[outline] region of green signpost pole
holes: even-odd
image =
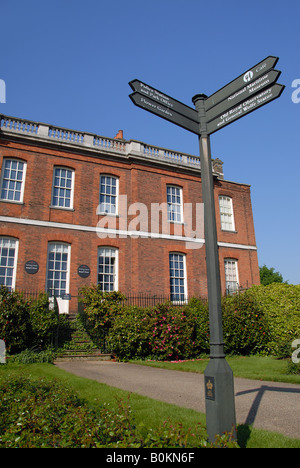
[[[204,373],[205,379],[206,423],[210,441],[215,441],[215,435],[232,431],[235,438],[236,417],[235,413],[234,390],[233,373],[225,358],[223,338],[220,272],[217,239],[216,219],[210,143],[210,137],[207,132],[207,128],[205,112],[205,95],[201,94],[194,96],[193,101],[199,116],[200,127],[199,132],[200,159],[201,169],[202,191],[204,206],[204,221],[207,273],[210,328],[210,361]]]
[[[136,79],[129,83],[134,92],[130,96],[134,104],[179,126],[198,135],[199,139],[202,187],[204,211],[205,245],[206,255],[210,335],[210,360],[204,374],[205,378],[206,423],[210,441],[214,442],[216,436],[225,432],[231,432],[236,438],[236,423],[233,373],[225,358],[223,338],[220,272],[218,250],[215,208],[210,141],[210,135],[233,122],[279,97],[284,89],[283,85],[275,83],[281,72],[273,69],[279,58],[272,56],[268,56],[262,61],[210,96],[198,93],[193,99],[196,110]]]

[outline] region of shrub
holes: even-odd
[[[79,290],[79,301],[84,304],[83,311],[81,314],[81,318],[86,330],[94,342],[98,344],[102,342],[109,329],[110,329],[114,321],[122,309],[122,303],[126,297],[117,291],[109,292],[102,292],[100,285],[85,286]]]
[[[187,308],[187,312],[190,316],[190,320],[193,327],[193,331],[194,351],[194,355],[197,356],[209,352],[210,348],[209,339],[210,341],[209,318],[208,302],[203,300],[199,298],[192,298],[189,302]]]
[[[49,299],[48,295],[44,293],[40,293],[37,299],[30,301],[29,306],[29,316],[30,324],[32,331],[32,337],[31,346],[37,345],[42,349],[44,349],[51,344],[54,344],[54,337],[57,330],[59,318],[57,313],[55,309],[49,310]]]
[[[24,299],[23,295],[16,292],[10,292],[7,288],[2,286],[0,289],[0,338],[4,340],[6,344],[6,349],[8,353],[16,353],[25,349],[28,347],[30,340],[29,311],[28,303]]]
[[[69,388],[56,381],[42,379],[34,380],[29,377],[20,376],[16,377],[8,376],[7,380],[0,385],[0,448],[132,448],[177,447],[181,448],[214,447],[206,442],[205,432],[201,426],[185,431],[180,423],[173,424],[168,421],[155,430],[145,426],[135,427],[129,402],[120,401],[116,410],[111,410],[107,404],[98,410],[92,409]],[[237,443],[231,442],[230,435],[221,437],[216,446],[229,447],[237,447]]]
[[[121,314],[117,315],[113,325],[109,332],[107,343],[111,352],[117,356],[119,360],[143,359],[149,356],[150,352],[150,347],[149,343],[152,329],[152,325],[148,310],[146,309],[135,307],[126,307]]]
[[[9,362],[11,363],[12,362],[20,364],[46,363],[53,363],[55,358],[55,355],[53,351],[49,348],[48,350],[42,351],[37,351],[30,349],[25,350],[18,354],[9,358]]]
[[[26,301],[22,293],[10,291],[5,287],[0,287],[0,338],[6,342],[6,349],[9,354],[14,354],[25,350],[37,346],[41,349],[46,349],[49,345],[53,344],[54,333],[56,332],[58,324],[58,316],[54,310],[49,310],[49,300],[48,295],[41,293],[38,298],[34,300],[30,299]]]
[[[300,285],[294,285],[274,283],[267,286],[254,286],[243,293],[245,296],[256,300],[261,310],[265,317],[269,331],[269,339],[266,347],[269,353],[283,357],[289,357],[291,354],[291,344],[294,339],[300,338]]]
[[[249,355],[263,351],[267,348],[267,344],[269,340],[269,328],[262,309],[256,297],[245,293],[241,293],[233,296],[229,296],[223,299],[222,303],[223,317],[223,329],[225,348],[226,353]]]

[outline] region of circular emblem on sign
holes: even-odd
[[[80,265],[78,268],[78,274],[81,278],[85,278],[89,277],[90,273],[90,268],[86,265]]]
[[[244,76],[243,79],[246,83],[247,82],[251,81],[251,80],[253,77],[253,73],[252,71],[248,71]]]
[[[25,271],[29,274],[36,274],[39,270],[39,266],[37,262],[33,260],[29,260],[31,261],[27,261],[25,265]]]

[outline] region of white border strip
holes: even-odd
[[[0,222],[23,224],[27,225],[72,230],[90,232],[95,232],[96,234],[100,234],[100,238],[104,238],[101,234],[105,234],[106,236],[119,236],[125,238],[128,236],[134,238],[142,237],[143,238],[152,238],[176,241],[190,242],[204,244],[206,240],[199,238],[192,238],[188,237],[142,231],[132,231],[113,229],[90,226],[61,223],[19,218],[0,216]],[[257,250],[257,246],[222,242],[218,242],[218,247],[224,247],[248,250]]]

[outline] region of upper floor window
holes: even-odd
[[[182,222],[183,220],[182,205],[182,189],[179,187],[169,185],[168,187],[167,185],[167,203],[168,221],[175,222]]]
[[[60,167],[55,167],[54,170],[53,180],[52,197],[52,206],[62,208],[73,208],[73,198],[74,176],[74,170],[66,168]]]
[[[117,208],[118,186],[118,178],[110,175],[100,175],[100,204],[98,208],[98,214],[108,214],[117,215]]]
[[[98,284],[100,285],[103,292],[107,292],[116,291],[118,288],[118,250],[114,248],[110,247],[99,247],[98,252]]]
[[[221,225],[221,230],[234,231],[235,227],[234,218],[232,200],[230,197],[224,196],[219,196],[219,205],[220,211]]]
[[[186,261],[185,255],[180,253],[169,253],[169,263],[170,285],[170,289],[171,301],[177,302],[181,302],[186,300],[187,295],[186,276],[186,264],[185,259]]]
[[[18,240],[5,237],[0,237],[0,286],[6,286],[10,290],[15,287],[16,268],[17,262],[17,254]]]
[[[23,200],[24,186],[25,182],[26,164],[25,162],[15,159],[4,159],[2,168],[1,177],[1,199],[4,200],[18,202],[22,202]]]
[[[226,292],[230,294],[237,291],[239,286],[238,271],[238,264],[237,260],[228,258],[224,260],[225,272]]]

